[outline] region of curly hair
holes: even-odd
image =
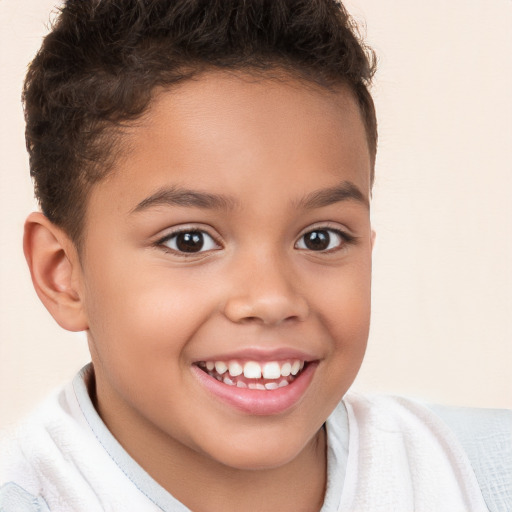
[[[373,51],[363,43],[353,21],[339,1],[333,0],[67,0],[55,20],[39,51],[29,66],[23,92],[26,123],[26,141],[36,196],[43,212],[52,222],[64,229],[76,245],[80,246],[88,194],[92,186],[107,175],[116,160],[123,124],[141,116],[148,107],[156,87],[169,87],[211,69],[239,70],[250,73],[284,70],[296,77],[326,88],[341,84],[348,85],[358,102],[365,125],[372,162],[372,182],[377,142],[377,126],[374,105],[369,91],[376,61]]]

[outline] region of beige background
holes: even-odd
[[[368,39],[380,56],[380,67],[374,90],[380,122],[380,145],[372,218],[378,234],[374,270],[374,315],[367,358],[354,387],[358,390],[401,393],[443,403],[492,407],[512,407],[512,0],[386,0],[350,0],[345,3],[357,20],[366,20]],[[55,0],[0,0],[0,345],[0,430],[18,419],[51,390],[69,379],[88,359],[84,334],[65,333],[54,323],[33,292],[21,250],[22,222],[34,205],[24,144],[20,91],[26,65],[39,46]]]

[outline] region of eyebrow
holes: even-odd
[[[298,201],[297,207],[307,209],[312,209],[324,207],[343,201],[354,200],[361,203],[369,209],[369,200],[356,185],[349,181],[343,181],[340,185],[318,190],[310,193]]]
[[[141,201],[130,213],[135,213],[143,211],[153,207],[164,206],[171,206],[194,207],[204,209],[219,209],[232,210],[237,204],[235,199],[227,196],[202,192],[178,187],[167,187],[158,190],[150,196]],[[339,185],[311,192],[302,198],[296,203],[296,207],[304,209],[312,209],[324,207],[343,201],[350,200],[354,200],[359,202],[369,208],[369,201],[359,188],[349,181],[345,181]]]
[[[202,192],[178,187],[159,188],[155,193],[141,201],[132,211],[131,213],[141,212],[150,208],[160,206],[172,206],[195,207],[205,209],[233,209],[236,203],[234,199],[227,196]]]

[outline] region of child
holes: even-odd
[[[42,405],[2,449],[0,511],[188,510],[197,511],[463,511],[508,510],[511,495],[510,413],[505,412],[465,413],[429,408],[403,399],[371,398],[346,394],[362,362],[369,328],[372,233],[369,210],[377,141],[375,113],[368,88],[374,69],[373,54],[356,39],[344,7],[329,0],[264,1],[69,0],[29,70],[24,92],[31,170],[42,211],[27,218],[24,247],[37,293],[58,324],[71,331],[87,331],[92,360],[65,390]]]

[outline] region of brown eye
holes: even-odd
[[[340,231],[332,229],[317,229],[308,232],[301,236],[294,248],[318,252],[323,251],[329,251],[341,247],[344,243],[349,242],[349,237]]]
[[[306,247],[310,250],[319,251],[325,250],[329,247],[330,241],[330,234],[326,231],[321,230],[317,231],[313,231],[304,235],[304,243]]]
[[[203,252],[219,248],[217,244],[210,235],[202,231],[182,231],[166,238],[162,243],[165,246],[179,253],[196,253]]]
[[[193,232],[191,233],[181,233],[176,236],[176,246],[179,251],[184,252],[198,252],[203,248],[204,244],[204,238],[201,232]]]

